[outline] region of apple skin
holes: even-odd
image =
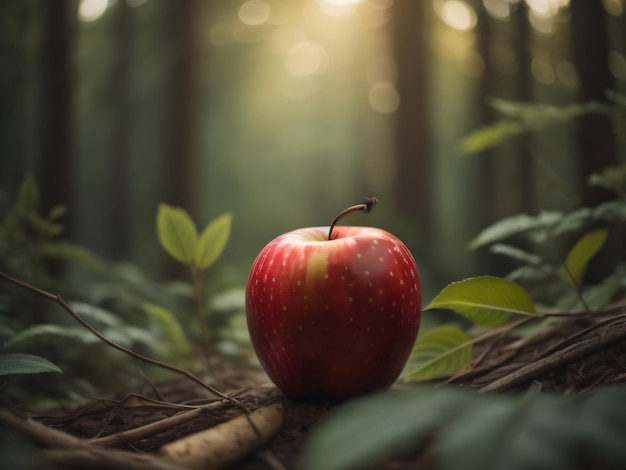
[[[295,400],[314,401],[326,400],[339,401],[379,389],[388,388],[399,376],[410,354],[419,329],[422,305],[421,285],[417,266],[408,248],[397,238],[388,232],[377,228],[339,226],[334,228],[332,240],[328,240],[329,227],[315,227],[299,229],[279,236],[265,246],[252,265],[246,289],[246,315],[251,340],[261,364],[272,381],[287,396]]]

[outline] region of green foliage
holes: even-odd
[[[210,222],[199,237],[196,226],[185,209],[162,203],[158,207],[157,220],[157,235],[161,245],[169,255],[178,261],[200,271],[207,269],[219,258],[226,246],[230,233],[230,228],[232,220],[232,215],[228,213],[222,215]]]
[[[145,301],[142,305],[143,309],[150,315],[157,320],[162,327],[169,341],[172,351],[176,355],[187,355],[190,351],[189,343],[181,325],[172,312],[165,308]]]
[[[433,329],[427,333],[420,336],[411,353],[406,369],[411,370],[410,374],[403,378],[407,381],[424,381],[451,375],[464,368],[470,363],[473,346],[471,338],[460,328],[450,325],[444,325]]]
[[[230,229],[232,221],[232,215],[228,213],[220,216],[215,219],[208,224],[201,234],[195,255],[195,264],[199,270],[204,270],[211,266],[219,257],[225,248],[230,235]]]
[[[163,203],[159,205],[157,216],[157,233],[160,244],[168,254],[181,263],[191,265],[195,260],[198,243],[198,233],[196,227],[188,213],[184,209],[171,206]]]
[[[475,131],[463,139],[461,146],[464,153],[469,154],[478,153],[498,145],[514,136],[524,133],[533,132],[547,129],[560,123],[567,122],[581,115],[596,114],[610,114],[615,111],[613,106],[601,103],[594,102],[583,104],[577,104],[560,107],[540,104],[521,102],[514,102],[498,99],[492,99],[490,105],[504,117],[498,121]]]
[[[81,247],[57,238],[64,233],[64,226],[60,220],[67,213],[67,208],[63,205],[57,205],[51,208],[47,215],[40,215],[40,196],[38,188],[32,174],[27,174],[22,181],[17,192],[12,208],[8,211],[0,228],[0,259],[5,269],[21,279],[36,282],[40,285],[48,285],[51,281],[47,273],[46,262],[53,260],[70,261],[75,261],[93,268],[102,268],[102,262],[93,254]]]
[[[21,353],[5,353],[0,355],[0,376],[5,375],[30,374],[34,374],[52,372],[62,373],[61,369],[49,361],[39,356]]]
[[[609,233],[607,229],[597,229],[586,233],[571,249],[567,255],[559,273],[560,277],[574,289],[578,289],[583,281],[583,277],[589,262],[598,252],[604,245]]]
[[[173,258],[189,267],[193,281],[197,320],[205,347],[208,352],[211,339],[205,320],[202,272],[215,263],[225,248],[229,237],[232,218],[230,213],[223,214],[212,221],[203,229],[202,234],[198,236],[198,230],[186,210],[163,203],[159,205],[157,216],[157,236],[162,246]]]
[[[535,309],[532,299],[524,289],[510,280],[489,276],[483,276],[452,283],[445,287],[424,309],[448,309],[467,318],[477,325],[490,327],[497,326],[509,320],[512,315],[535,315]]]
[[[377,394],[350,402],[334,410],[316,426],[304,448],[302,459],[302,469],[350,470],[370,467],[390,458],[400,458],[408,452],[428,446],[436,467],[445,470],[498,470],[504,468],[515,470],[569,470],[584,462],[598,464],[606,468],[623,468],[626,463],[626,408],[622,405],[626,399],[626,387],[614,386],[595,390],[587,395],[576,397],[560,397],[547,394],[534,394],[525,396],[481,395],[472,391],[449,387],[419,387],[403,393],[390,391]]]

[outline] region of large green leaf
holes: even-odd
[[[548,211],[544,211],[535,216],[531,216],[527,214],[520,214],[504,218],[481,231],[469,244],[470,248],[475,249],[490,244],[504,240],[512,236],[534,230],[547,230],[562,219],[563,214],[559,212]]]
[[[70,242],[57,240],[58,241],[53,241],[43,242],[40,247],[42,254],[47,257],[61,260],[78,262],[95,269],[100,269],[104,267],[102,260],[88,250],[80,246]]]
[[[215,262],[222,253],[229,239],[232,220],[232,214],[227,213],[218,217],[209,223],[203,231],[200,237],[196,252],[195,261],[196,267],[201,270],[205,270]]]
[[[376,394],[364,399],[352,401],[332,412],[312,430],[311,438],[305,443],[301,465],[302,470],[348,470],[370,468],[390,457],[424,444],[430,433],[435,427],[440,426],[460,412],[472,402],[473,395],[448,387],[439,389],[432,393],[430,389],[419,387],[409,393],[400,393],[392,392]]]
[[[582,462],[592,462],[599,468],[626,468],[626,388],[622,386],[599,388],[587,395],[577,397],[540,394],[522,396],[502,395],[482,395],[470,390],[447,386],[435,387],[420,386],[403,393],[387,392],[355,400],[333,410],[315,426],[303,449],[301,461],[303,470],[349,470],[374,467],[387,459],[422,450],[425,443],[431,443],[426,456],[433,467],[443,470],[566,470],[579,467]]]
[[[35,179],[31,173],[27,173],[21,182],[16,196],[15,207],[17,213],[22,217],[36,214],[39,204],[40,194]]]
[[[182,327],[172,312],[158,305],[147,302],[144,302],[141,307],[151,316],[157,320],[162,327],[170,342],[172,348],[172,352],[176,354],[186,354],[190,351],[189,343]]]
[[[404,377],[405,381],[422,381],[453,374],[467,366],[471,360],[472,348],[471,338],[460,328],[450,325],[445,325],[432,330],[417,339],[410,356],[409,363],[410,373]]]
[[[51,372],[55,372],[62,373],[61,369],[51,362],[39,356],[21,353],[7,353],[3,354],[0,354],[0,375],[27,374],[31,374]]]
[[[465,317],[478,325],[485,326],[497,326],[507,321],[514,315],[532,315],[536,313],[533,301],[527,291],[516,283],[507,279],[490,276],[484,276],[467,279],[449,284],[423,309],[447,309]]]
[[[46,342],[68,346],[70,341],[76,341],[85,344],[91,344],[100,341],[97,337],[83,327],[77,326],[64,326],[53,324],[35,324],[21,331],[6,342],[5,346],[6,348],[18,346],[27,347],[32,345],[39,346]]]
[[[198,245],[198,235],[196,227],[186,210],[163,203],[159,204],[157,216],[157,234],[159,241],[166,252],[179,262],[189,265],[193,265]]]
[[[608,236],[609,231],[605,229],[597,229],[589,232],[579,239],[578,241],[567,254],[563,268],[559,271],[559,276],[572,287],[576,288],[581,285],[585,272],[589,262],[604,245]]]

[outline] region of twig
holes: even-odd
[[[5,409],[0,408],[0,422],[5,425],[25,436],[39,446],[51,449],[42,452],[43,457],[50,463],[78,466],[82,468],[114,468],[130,470],[184,470],[182,466],[169,462],[164,461],[151,455],[115,449],[105,449],[90,445],[84,440],[58,430],[49,427],[30,419],[24,419]]]
[[[214,408],[221,403],[217,402],[206,406],[193,409],[176,414],[172,416],[134,429],[123,431],[110,435],[91,439],[88,441],[91,445],[95,445],[104,447],[115,446],[126,444],[155,435],[187,422],[198,417],[211,408]]]
[[[495,392],[501,392],[534,379],[561,366],[581,359],[626,339],[626,322],[608,332],[582,341],[581,341],[540,360],[529,364],[479,389],[480,393]]]
[[[60,295],[50,293],[25,282],[12,277],[5,273],[0,271],[0,276],[8,281],[25,288],[47,299],[54,301],[60,305],[79,323],[97,337],[111,347],[135,358],[159,367],[166,369],[184,376],[191,380],[218,397],[231,401],[241,407],[246,411],[249,411],[243,403],[221,392],[207,384],[191,372],[173,365],[143,355],[125,347],[109,339],[102,334],[82,319]]]
[[[152,456],[152,455],[114,449],[107,449],[96,447],[83,447],[74,449],[59,449],[45,450],[41,453],[48,462],[58,465],[69,466],[82,469],[101,469],[140,470],[188,470],[187,467]]]

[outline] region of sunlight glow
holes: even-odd
[[[461,0],[440,0],[435,3],[435,8],[437,13],[447,26],[460,31],[467,31],[473,29],[477,22],[477,17],[473,8],[467,3]]]
[[[557,14],[560,8],[567,7],[569,4],[569,0],[524,0],[533,13],[538,16],[545,17],[551,17]]]
[[[321,3],[326,3],[332,5],[342,5],[340,6],[349,5],[354,5],[363,1],[364,0],[318,0],[320,4]]]
[[[320,9],[326,16],[333,17],[341,17],[346,16],[354,12],[355,8],[357,4],[362,2],[364,0],[317,0],[317,3]]]
[[[240,7],[238,15],[241,22],[249,26],[256,26],[267,22],[270,17],[270,8],[268,4],[262,0],[248,0]]]
[[[509,18],[511,11],[511,7],[510,3],[500,0],[483,0],[483,4],[486,11],[494,18],[504,20]]]
[[[381,83],[371,87],[368,96],[370,106],[376,111],[383,114],[390,114],[394,112],[399,108],[400,102],[400,96],[395,86],[390,83]]]
[[[603,5],[605,10],[610,14],[614,16],[620,16],[623,12],[624,8],[621,0],[603,0]]]
[[[96,20],[102,16],[108,8],[109,4],[108,0],[81,0],[78,9],[78,16],[81,21],[88,22],[92,22]]]
[[[285,67],[289,74],[300,77],[312,75],[323,72],[328,62],[328,58],[324,49],[317,45],[307,41],[301,41],[293,46],[285,59]]]

